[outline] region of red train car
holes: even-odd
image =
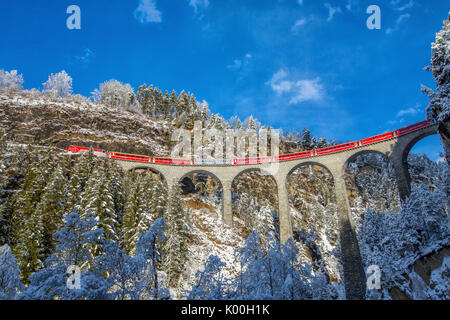
[[[355,142],[350,142],[352,143],[340,144],[342,145],[333,146],[317,150],[315,150],[315,154],[318,155],[323,155],[336,152],[342,151],[350,149],[357,147],[357,143]]]
[[[73,153],[86,152],[90,150],[90,148],[84,147],[82,147],[70,145],[70,146],[65,150]],[[99,149],[93,149],[93,152],[104,153],[106,153],[106,151]]]
[[[194,163],[195,162],[191,159],[184,159],[166,158],[159,157],[157,158],[153,158],[153,162],[155,163],[164,164],[186,165],[193,165]]]
[[[194,164],[192,159],[170,159],[173,161],[170,163],[177,165],[192,165]]]
[[[83,151],[88,151],[91,149],[87,148],[81,147],[70,145],[66,150],[66,151],[74,153],[77,153],[82,151],[85,152]]]
[[[394,132],[388,132],[383,134],[382,134],[372,137],[360,140],[360,143],[362,146],[390,139],[394,137]]]
[[[394,132],[396,135],[396,136],[400,136],[426,127],[430,126],[434,124],[434,120],[427,120],[420,122],[394,131]]]
[[[110,152],[109,155],[110,158],[113,159],[125,160],[129,161],[146,162],[151,162],[151,158],[149,156],[137,155],[120,153]]]

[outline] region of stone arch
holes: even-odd
[[[390,155],[379,150],[368,148],[369,149],[360,150],[352,155],[344,162],[342,170],[346,187],[347,195],[350,208],[354,209],[365,203],[374,205],[373,209],[383,211],[391,209],[395,211],[400,207],[400,191],[397,183],[394,162]],[[375,199],[377,197],[365,192],[370,189],[365,188],[361,188],[357,181],[357,175],[352,176],[350,164],[358,159],[359,156],[372,155],[379,155],[384,163],[387,167],[383,168],[380,172],[376,172],[374,167],[369,164],[366,170],[357,171],[361,174],[359,177],[364,177],[363,181],[370,180],[370,176],[374,174],[379,174],[382,178],[387,169],[388,176],[395,184],[383,185],[387,187],[383,193],[383,197],[378,197],[379,201]],[[363,202],[359,204],[355,203],[361,199]],[[378,182],[383,183],[380,179]],[[362,216],[363,212],[358,215]]]
[[[290,175],[299,168],[303,166],[314,165],[319,166],[325,169],[332,174],[332,171],[325,165],[319,162],[311,161],[306,161],[308,162],[303,162],[293,167],[288,173],[285,180],[287,181]],[[333,181],[335,177],[333,175]]]
[[[416,143],[425,138],[432,135],[438,134],[437,130],[432,130],[437,127],[435,127],[434,125],[426,130],[418,131],[417,133],[403,136],[399,138],[399,143],[395,144],[391,158],[395,168],[396,172],[396,176],[399,187],[400,197],[404,200],[409,196],[411,189],[411,177],[409,171],[409,166],[407,160],[409,153]]]
[[[277,240],[281,234],[280,223],[280,209],[279,184],[276,177],[263,168],[251,167],[240,171],[235,175],[231,181],[231,191],[235,196],[231,201],[232,206],[231,213],[231,219],[236,230],[244,237],[253,230],[257,231],[264,240],[268,230]],[[252,179],[249,187],[244,185],[244,191],[246,187],[250,190],[249,197],[243,197],[244,193],[236,191],[238,180],[248,173],[258,173],[264,179],[269,179],[265,181],[261,180],[254,181]],[[262,183],[263,187],[267,186],[274,189],[273,192],[266,192],[270,196],[251,193],[256,183]],[[237,211],[237,205],[242,205],[243,215],[241,210]],[[245,201],[243,206],[241,201]],[[256,197],[257,201],[253,201]],[[248,201],[248,205],[244,204]],[[247,207],[249,210],[245,210]]]
[[[314,161],[308,161],[297,164],[289,171],[286,177],[286,187],[289,206],[289,217],[291,221],[293,239],[295,244],[298,249],[298,260],[304,262],[308,262],[312,266],[314,270],[322,273],[328,276],[331,281],[339,281],[343,278],[340,271],[341,258],[335,254],[333,248],[338,248],[339,244],[339,219],[337,202],[335,178],[332,171],[324,164]],[[319,237],[324,241],[314,241],[311,239],[318,239]]]
[[[225,220],[225,210],[224,187],[224,183],[217,175],[210,171],[206,170],[199,169],[197,170],[191,170],[183,174],[178,180],[178,184],[182,184],[185,179],[198,174],[204,175],[210,177],[218,182],[218,187],[214,190],[219,193],[214,195],[218,196],[216,200],[217,200],[216,204],[220,205],[220,209],[219,216],[222,220]],[[194,199],[194,203],[191,205],[204,205],[203,201],[201,201],[199,197],[198,199]],[[194,189],[190,194],[198,192]],[[198,209],[200,207],[194,207]],[[195,188],[194,184],[193,187]]]
[[[140,170],[145,171],[149,171],[160,176],[162,180],[166,187],[169,187],[168,181],[166,176],[161,171],[156,169],[152,167],[144,166],[136,166],[128,170],[128,172],[135,172]]]
[[[429,136],[435,135],[439,135],[437,131],[427,130],[426,130],[415,136],[409,141],[407,143],[402,152],[402,160],[405,164],[408,156],[412,148],[421,140]]]
[[[178,182],[180,183],[182,180],[191,175],[198,174],[202,174],[210,176],[217,180],[219,183],[221,188],[223,188],[223,183],[219,177],[210,171],[206,170],[193,170],[186,173],[180,178]]]
[[[332,171],[326,165],[319,162],[313,161],[308,161],[298,164],[291,169],[289,171],[287,175],[285,180],[286,186],[286,190],[290,191],[289,190],[289,179],[294,172],[299,169],[303,167],[310,166],[316,166],[320,167],[330,174],[330,175],[332,179],[333,187],[334,187],[336,177],[334,175]],[[291,200],[289,195],[288,193],[288,199],[291,203],[290,199]],[[334,193],[334,188],[333,191]]]
[[[231,184],[234,185],[234,182],[241,176],[246,173],[251,172],[258,172],[270,177],[275,183],[278,189],[278,187],[279,187],[276,179],[273,175],[266,170],[262,168],[258,168],[252,167],[254,168],[248,168],[241,171],[235,175],[231,181]]]
[[[382,152],[378,150],[372,149],[365,149],[357,152],[350,156],[344,163],[342,169],[344,173],[347,168],[348,168],[349,163],[350,163],[357,159],[359,156],[367,154],[379,154],[383,156],[385,158],[389,160],[389,156]]]

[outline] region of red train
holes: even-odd
[[[426,120],[394,131],[381,134],[373,137],[367,138],[357,141],[315,150],[274,156],[257,157],[249,158],[234,159],[228,164],[233,165],[244,165],[286,161],[296,159],[308,158],[347,150],[376,143],[416,131],[434,124],[434,120]],[[129,161],[150,163],[191,166],[195,164],[193,159],[186,159],[155,157],[122,153],[113,152],[97,149],[93,149],[94,153],[99,155],[106,156],[112,159],[116,159]],[[75,153],[90,151],[90,148],[74,146],[70,145],[66,150]]]

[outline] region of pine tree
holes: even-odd
[[[11,195],[11,196],[7,197],[5,201],[0,205],[0,246],[7,244],[11,247],[15,245],[17,240],[14,236],[15,232],[15,223],[14,225],[15,220],[13,219],[16,205],[15,196]]]
[[[440,124],[439,129],[444,137],[447,133],[447,139],[448,141],[448,129],[445,128],[445,123],[450,119],[450,49],[448,44],[450,40],[450,13],[448,19],[444,21],[442,29],[440,32],[436,33],[436,39],[432,46],[432,54],[431,65],[426,68],[427,71],[431,71],[436,85],[436,92],[426,86],[422,86],[422,91],[428,95],[430,99],[430,102],[427,108],[427,112]],[[447,141],[447,147],[449,146]]]
[[[225,284],[222,275],[222,270],[226,265],[217,256],[211,255],[205,263],[203,270],[196,273],[196,277],[195,282],[187,296],[187,300],[219,300],[226,299],[226,294],[224,291]]]
[[[108,287],[103,275],[95,270],[90,270],[85,266],[94,266],[95,262],[89,252],[89,248],[97,244],[105,245],[101,229],[92,230],[95,225],[95,220],[91,217],[82,220],[77,212],[65,215],[65,220],[64,227],[60,230],[56,232],[54,236],[58,243],[55,253],[47,259],[44,268],[31,275],[30,279],[30,283],[26,290],[21,294],[20,298],[27,300],[90,300],[99,299],[104,300],[110,297],[107,291]],[[69,266],[79,266],[82,272],[81,274],[80,289],[69,289],[67,285],[67,270]]]
[[[3,152],[7,149],[7,135],[5,131],[1,132],[0,133],[0,151]]]
[[[171,118],[178,113],[177,108],[178,101],[177,100],[177,94],[175,90],[174,89],[171,93],[169,100],[170,108],[170,115],[169,113],[170,118]]]
[[[123,244],[127,253],[131,255],[135,255],[136,249],[136,245],[139,239],[139,234],[147,232],[152,223],[149,220],[146,216],[147,213],[143,189],[142,176],[137,176],[135,180],[130,184],[130,188],[126,203],[125,204],[125,209],[123,225]]]
[[[43,192],[42,199],[36,209],[36,213],[42,220],[43,228],[42,259],[43,262],[53,251],[56,245],[52,235],[63,225],[63,213],[65,209],[66,200],[65,187],[68,181],[64,173],[64,168],[61,164],[53,173]]]
[[[80,210],[82,206],[81,200],[82,196],[85,192],[86,184],[92,173],[97,164],[93,154],[92,149],[79,157],[76,162],[67,188],[67,196],[68,200],[67,207],[68,212],[73,212],[73,210],[81,211]]]
[[[166,226],[163,218],[158,218],[147,232],[139,236],[139,240],[136,246],[136,257],[143,260],[144,268],[140,284],[141,291],[144,294],[155,300],[167,298],[169,295],[166,289],[165,291],[164,285],[158,277],[158,266],[160,265],[163,254],[164,256],[163,244],[165,240],[165,235],[164,230]]]
[[[92,174],[86,184],[86,189],[82,198],[83,205],[82,218],[89,214],[94,214],[96,218],[99,227],[103,229],[105,238],[108,240],[118,240],[117,228],[118,226],[118,218],[115,211],[115,206],[112,192],[108,177],[109,165],[109,160],[105,160],[102,167],[97,167]]]
[[[301,140],[303,148],[306,150],[311,150],[313,147],[313,143],[310,131],[305,127],[302,132],[302,140]]]
[[[152,195],[150,206],[150,212],[157,218],[162,218],[166,209],[167,203],[167,192],[166,188],[161,180],[157,180],[153,185],[153,188],[151,193]]]
[[[161,110],[161,112],[164,118],[168,118],[170,115],[171,114],[170,109],[170,97],[168,91],[165,91],[165,93],[162,99]]]
[[[23,288],[22,282],[20,282],[18,266],[9,246],[5,245],[0,247],[0,300],[14,300]]]
[[[164,244],[165,257],[163,267],[167,274],[168,285],[172,287],[177,287],[179,278],[185,264],[187,251],[187,226],[185,222],[186,216],[185,210],[181,201],[181,194],[179,186],[174,186],[171,191],[169,198],[167,210],[165,219],[167,226],[166,230],[167,238]]]
[[[185,91],[183,90],[180,94],[177,99],[177,103],[176,107],[177,115],[178,117],[184,114],[187,115],[189,114],[189,97]]]
[[[28,277],[33,273],[43,267],[43,243],[44,241],[43,236],[44,230],[42,218],[35,210],[31,215],[23,224],[20,229],[16,229],[16,237],[18,241],[13,251],[17,259],[20,269],[20,274],[25,283],[28,283]]]
[[[42,214],[35,209],[40,202],[53,168],[53,163],[49,152],[46,157],[41,161],[34,162],[30,168],[25,178],[23,192],[17,198],[16,206],[17,210],[13,215],[14,237],[17,241],[13,247],[13,252],[17,258],[21,272],[21,276],[26,282],[30,274],[42,267],[44,255],[44,224]]]
[[[125,198],[123,183],[123,172],[117,163],[117,162],[106,159],[105,163],[109,164],[107,173],[108,177],[107,181],[111,192],[114,205],[114,209],[116,220],[117,233],[119,236],[123,221]]]

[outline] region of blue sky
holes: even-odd
[[[346,141],[365,137],[423,120],[428,99],[420,90],[421,83],[434,88],[432,75],[422,69],[430,62],[431,43],[447,17],[450,7],[446,1],[438,0],[245,0],[126,0],[70,0],[44,0],[28,1],[0,0],[0,69],[18,69],[24,76],[26,88],[41,88],[50,73],[66,70],[73,79],[74,92],[89,96],[100,83],[113,78],[131,84],[135,89],[143,83],[154,84],[163,90],[190,91],[200,100],[207,100],[213,113],[221,113],[226,119],[236,114],[243,119],[252,114],[263,122],[277,128],[301,130],[305,125],[317,136]],[[381,8],[381,30],[370,30],[366,27],[367,7],[374,4]],[[73,3],[81,8],[81,30],[67,30],[67,7]],[[414,151],[425,152],[435,159],[441,148],[435,138],[420,144]]]

